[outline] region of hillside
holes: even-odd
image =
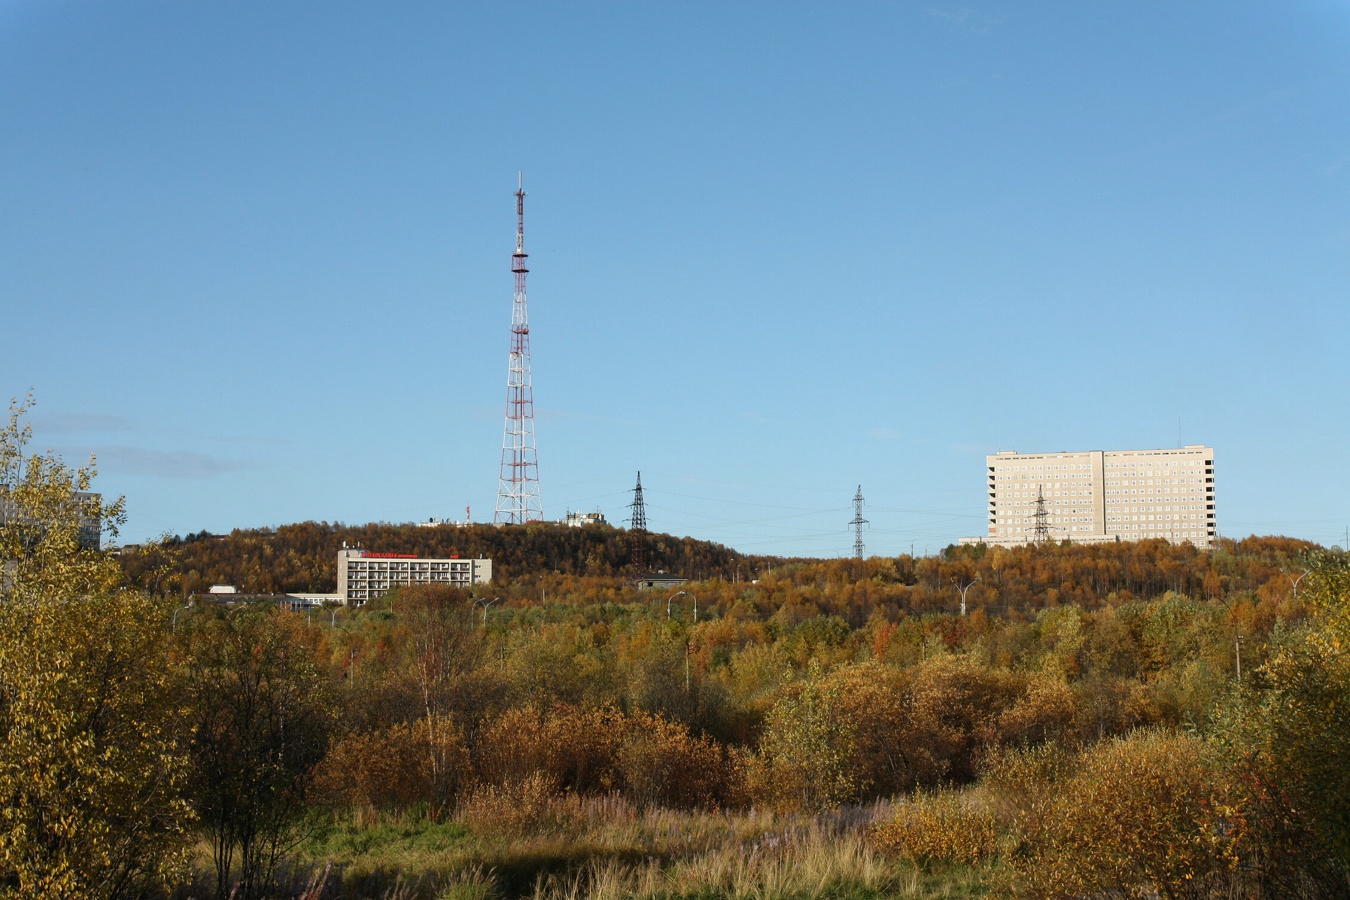
[[[406,553],[427,557],[491,558],[495,581],[505,583],[523,576],[553,575],[611,577],[631,574],[631,532],[606,525],[567,527],[553,523],[500,527],[485,524],[424,526],[377,523],[350,526],[337,523],[307,522],[267,529],[238,529],[224,536],[200,532],[123,552],[122,563],[132,583],[158,593],[188,594],[205,590],[212,584],[232,584],[247,592],[330,592],[336,588],[336,554],[344,544],[374,551]],[[698,579],[735,580],[780,561],[770,557],[747,557],[716,543],[652,533],[647,539],[652,567]]]
[[[683,575],[698,585],[702,602],[758,619],[796,621],[816,615],[834,615],[859,628],[877,609],[889,616],[957,612],[961,587],[967,587],[968,608],[992,615],[1034,616],[1043,608],[1073,604],[1090,609],[1177,594],[1194,598],[1280,603],[1290,597],[1305,554],[1316,546],[1288,537],[1260,537],[1222,541],[1212,552],[1156,540],[1103,545],[1055,545],[1022,548],[950,547],[938,556],[818,560],[747,556],[715,543],[658,534],[648,536],[653,568]],[[579,605],[630,597],[621,580],[630,575],[631,532],[605,525],[571,528],[552,523],[504,527],[474,525],[465,527],[371,524],[356,526],[308,522],[267,529],[236,530],[227,535],[193,534],[124,552],[120,559],[130,582],[151,592],[181,596],[206,590],[211,584],[232,584],[247,592],[328,592],[335,589],[335,556],[344,543],[374,551],[436,557],[492,558],[495,590],[512,603],[528,603],[542,595]]]

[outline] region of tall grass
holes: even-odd
[[[836,839],[814,834],[771,850],[731,846],[714,849],[667,864],[655,859],[631,865],[612,858],[596,858],[569,875],[541,877],[536,883],[531,900],[617,900],[621,898],[722,897],[749,900],[772,898],[839,896],[862,897],[926,897],[917,870],[898,871],[855,838]]]
[[[725,897],[752,900],[817,897],[854,898],[894,897],[921,900],[984,896],[980,869],[951,868],[933,871],[881,854],[869,842],[868,827],[890,814],[889,806],[879,805],[815,817],[786,817],[759,810],[724,814],[637,808],[618,795],[580,798],[570,795],[553,798],[524,825],[517,814],[505,828],[483,818],[486,809],[460,809],[466,822],[440,824],[410,817],[392,817],[364,827],[341,821],[308,846],[302,863],[316,868],[333,865],[324,898],[401,898],[424,900],[568,900],[618,898],[641,900],[708,900]]]

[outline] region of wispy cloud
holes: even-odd
[[[933,21],[953,31],[970,31],[976,33],[987,33],[1005,20],[1007,16],[997,16],[971,7],[961,6],[950,6],[941,8],[931,7],[924,11]]]
[[[31,416],[31,424],[36,433],[66,434],[70,433],[127,431],[134,429],[134,422],[130,418],[122,416],[75,412],[61,413],[53,413],[33,412]]]
[[[1335,174],[1350,164],[1350,155],[1345,155],[1336,160],[1322,170],[1322,174],[1327,175],[1331,175]]]
[[[164,451],[122,446],[111,446],[100,449],[96,454],[101,470],[106,473],[144,475],[183,480],[198,480],[211,478],[224,474],[256,468],[257,464],[250,461],[225,458],[189,451]]]
[[[277,435],[264,435],[240,433],[214,434],[206,434],[202,435],[183,433],[179,436],[192,440],[200,438],[215,443],[286,445],[295,443],[295,439]]]
[[[160,427],[142,427],[136,419],[128,416],[79,412],[51,412],[33,411],[28,417],[36,436],[91,433],[126,432],[161,435],[171,439],[189,442],[198,441],[209,441],[213,443],[253,443],[276,444],[288,443],[287,439],[273,435],[262,435],[250,433],[208,433]]]

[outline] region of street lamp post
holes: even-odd
[[[686,640],[685,653],[685,670],[686,694],[690,693],[690,667],[691,641]]]
[[[330,613],[330,629],[336,629],[336,614],[338,610],[342,605],[341,601],[330,600],[326,600],[321,603],[323,608],[329,609]]]
[[[953,577],[952,582],[957,585],[960,592],[960,615],[964,617],[967,613],[966,594],[970,587],[980,580],[980,576],[976,575],[972,581],[963,584],[960,579]]]
[[[474,607],[476,608],[479,604],[483,604],[483,626],[486,627],[487,616],[489,607],[500,600],[502,598],[498,597],[488,601],[486,598],[480,598],[474,601]]]
[[[671,618],[672,612],[672,602],[675,597],[683,595],[691,597],[693,601],[693,622],[697,624],[698,616],[698,601],[696,596],[689,592],[681,590],[674,593],[667,598],[667,619]]]
[[[176,632],[176,621],[179,613],[183,610],[191,608],[191,604],[190,603],[176,609],[175,610],[172,619],[171,631]]]

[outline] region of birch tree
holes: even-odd
[[[0,498],[6,506],[0,529],[0,897],[109,898],[136,896],[173,875],[183,863],[191,813],[180,792],[187,772],[181,751],[183,719],[174,705],[165,608],[144,594],[120,588],[120,568],[108,552],[81,545],[80,530],[93,524],[112,536],[123,519],[121,500],[105,505],[97,496],[79,498],[95,477],[93,465],[71,470],[55,454],[27,454],[30,430],[22,421],[32,401],[12,402],[8,422],[0,435]]]

